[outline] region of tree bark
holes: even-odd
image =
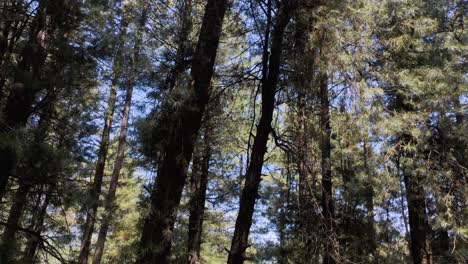
[[[334,254],[336,250],[336,245],[334,245],[335,237],[335,226],[332,185],[331,162],[331,129],[330,106],[328,87],[328,78],[324,72],[320,78],[320,122],[321,138],[320,142],[321,156],[322,184],[322,210],[325,221],[326,233],[327,238],[324,238],[324,255],[323,264],[330,264],[335,263]]]
[[[145,264],[150,263],[168,263],[171,247],[172,235],[176,216],[186,178],[188,166],[192,156],[195,140],[201,125],[203,113],[209,100],[211,79],[214,71],[214,65],[221,33],[224,16],[227,6],[227,0],[208,0],[206,6],[197,46],[191,70],[192,82],[190,89],[190,94],[179,111],[170,113],[168,102],[163,106],[166,116],[163,120],[162,124],[171,126],[171,131],[166,139],[166,144],[162,151],[162,160],[159,165],[157,177],[151,195],[151,209],[145,221],[141,238],[137,263]]]
[[[200,263],[200,252],[202,239],[203,221],[205,207],[206,193],[208,183],[209,169],[209,165],[212,153],[211,141],[213,130],[210,119],[206,117],[205,122],[205,127],[203,137],[200,142],[200,153],[194,154],[192,175],[190,181],[191,198],[190,201],[190,208],[188,240],[188,264],[195,264]]]
[[[112,127],[113,117],[115,109],[117,90],[122,72],[122,59],[125,40],[127,34],[128,20],[126,7],[124,7],[124,12],[119,33],[117,50],[112,70],[113,72],[113,76],[110,87],[110,93],[106,110],[105,115],[103,131],[101,137],[93,184],[89,191],[89,201],[87,201],[84,207],[84,211],[86,212],[86,222],[85,222],[80,252],[78,259],[78,264],[86,264],[88,261],[92,235],[94,231],[94,225],[96,221],[96,215],[99,203],[99,197],[101,192],[102,184],[110,139],[110,132]]]
[[[425,195],[422,175],[418,174],[413,174],[409,172],[404,172],[404,179],[408,204],[408,210],[410,231],[411,243],[411,253],[414,264],[432,264],[432,256],[430,238],[430,229],[425,210],[426,208]]]
[[[115,208],[115,198],[119,180],[120,172],[124,162],[127,142],[127,133],[130,114],[133,91],[136,79],[138,62],[143,39],[143,33],[147,18],[148,6],[148,0],[143,0],[142,11],[141,17],[140,17],[133,51],[131,68],[130,71],[130,75],[128,78],[124,109],[123,110],[123,116],[121,122],[120,132],[118,145],[117,156],[115,161],[109,188],[105,201],[104,215],[102,220],[94,255],[93,260],[93,264],[97,264],[101,263],[108,231],[112,218],[112,214]]]
[[[282,46],[284,31],[290,20],[293,7],[291,1],[286,0],[281,2],[272,34],[272,46],[267,75],[262,76],[262,103],[261,116],[254,141],[249,165],[248,165],[244,187],[241,194],[239,211],[236,222],[227,264],[241,264],[245,259],[245,252],[248,247],[248,239],[254,211],[255,201],[258,196],[258,192],[261,179],[261,172],[267,147],[268,138],[271,131],[271,123],[274,109],[276,88],[280,72]]]
[[[311,112],[308,103],[313,85],[313,80],[315,64],[315,52],[310,35],[314,23],[313,18],[309,9],[299,9],[295,16],[295,30],[294,34],[295,44],[294,49],[295,63],[293,79],[297,97],[296,101],[297,113],[295,139],[297,150],[294,156],[297,164],[297,171],[299,179],[298,190],[299,227],[301,239],[304,246],[303,262],[308,262],[317,261],[314,248],[313,239],[315,228],[317,224],[315,214],[315,192],[314,188],[315,176],[315,172],[312,171],[313,165],[309,167],[312,162],[309,158],[315,154],[308,154],[311,150],[308,143],[309,131],[308,121],[311,116]]]

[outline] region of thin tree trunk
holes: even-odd
[[[192,0],[179,0],[180,7],[179,8],[179,19],[181,26],[177,34],[176,42],[177,46],[177,51],[175,59],[175,64],[170,71],[168,75],[165,80],[163,90],[172,90],[175,86],[180,74],[185,71],[190,64],[187,58],[191,55],[190,50],[191,44],[189,40],[190,34],[192,30],[193,25],[192,20]]]
[[[367,145],[367,140],[364,140],[363,144],[364,156],[364,164],[366,172],[368,179],[365,185],[366,195],[365,204],[367,211],[367,220],[368,238],[367,236],[368,244],[367,242],[368,253],[373,256],[375,256],[375,251],[377,247],[376,236],[375,224],[374,217],[374,196],[373,181],[372,177],[373,175],[371,171],[371,166],[369,163],[369,148]]]
[[[47,211],[48,206],[52,195],[53,185],[51,185],[45,194],[44,202],[43,202],[41,207],[38,212],[37,219],[34,219],[35,223],[33,227],[35,233],[39,234],[42,232]],[[36,254],[40,241],[39,237],[33,236],[28,240],[26,247],[24,261],[26,263],[34,263],[34,258]]]
[[[304,93],[300,93],[298,99],[298,107],[299,114],[297,122],[298,126],[297,139],[297,154],[296,158],[297,162],[297,171],[299,179],[298,189],[298,193],[299,224],[301,240],[304,244],[304,252],[303,256],[305,263],[309,262],[314,259],[314,245],[312,239],[315,231],[313,227],[317,224],[314,221],[314,195],[312,190],[311,177],[310,171],[307,167],[308,156],[307,153],[309,151],[307,141],[307,133],[306,124],[307,116],[305,97]],[[303,86],[304,89],[310,88],[310,86]]]
[[[190,202],[190,212],[188,228],[189,228],[188,237],[188,264],[195,264],[200,263],[200,254],[204,212],[205,208],[206,192],[208,183],[209,169],[209,164],[212,153],[212,136],[213,130],[211,122],[208,117],[206,120],[203,139],[201,139],[200,154],[195,154],[193,161],[193,170],[190,182],[191,197]]]
[[[282,169],[282,175],[286,175],[286,182],[287,188],[281,190],[281,198],[280,196],[281,203],[280,214],[278,218],[279,246],[279,253],[278,264],[288,264],[288,251],[287,247],[288,239],[287,227],[288,221],[287,214],[289,210],[291,186],[290,181],[290,161],[288,155],[286,163],[286,169]]]
[[[124,162],[125,156],[127,132],[130,115],[132,97],[137,73],[137,65],[139,61],[139,57],[143,38],[143,33],[147,18],[148,6],[148,0],[142,0],[145,2],[142,6],[142,13],[139,22],[133,51],[130,75],[128,81],[122,120],[121,123],[117,154],[115,162],[108,192],[106,196],[104,214],[99,232],[92,264],[100,264],[104,251],[108,230],[110,226],[112,218],[112,214],[115,208],[115,198],[119,180],[120,172]]]
[[[332,185],[331,162],[331,129],[330,106],[328,88],[328,77],[323,72],[320,81],[320,117],[321,141],[320,145],[321,153],[322,183],[322,209],[325,220],[326,234],[327,238],[324,238],[324,255],[323,264],[331,264],[336,262],[334,258],[337,245],[333,245],[336,238],[335,232],[333,198]]]
[[[12,11],[15,5],[15,1],[11,1],[5,0],[2,6],[2,13],[0,13],[0,103],[5,94],[4,88],[6,80],[5,71],[6,73],[6,67],[4,66],[9,59],[9,55],[7,52],[9,45],[8,36],[9,38],[12,23],[8,16],[10,12],[6,10],[11,7]]]
[[[27,202],[27,195],[31,186],[31,182],[27,182],[29,179],[29,175],[25,175],[20,179],[21,183],[13,199],[13,204],[9,212],[9,214],[4,231],[2,237],[2,241],[0,247],[0,263],[8,263],[15,254],[16,242],[16,231],[18,230],[23,213],[24,208]]]
[[[406,196],[404,188],[404,180],[402,176],[401,178],[400,161],[400,157],[397,157],[397,174],[399,183],[400,191],[400,206],[402,218],[404,224],[405,232],[405,239],[406,239],[408,243],[410,243],[409,232],[409,228],[408,219],[406,215],[405,208],[405,196]]]
[[[235,226],[234,235],[232,241],[227,264],[241,264],[245,259],[245,252],[248,247],[248,239],[254,211],[255,201],[258,196],[258,192],[261,179],[261,172],[267,147],[268,138],[271,131],[271,123],[274,109],[276,88],[280,72],[282,46],[284,31],[290,20],[293,7],[289,0],[281,1],[272,36],[272,46],[267,75],[262,76],[262,103],[261,116],[254,141],[249,165],[248,165],[244,187],[241,194],[239,211]],[[264,53],[264,60],[267,59]],[[269,40],[265,39],[266,43]]]
[[[171,247],[172,235],[176,216],[186,178],[188,166],[192,156],[196,137],[200,128],[203,114],[209,101],[211,80],[214,70],[214,65],[221,33],[224,16],[227,6],[227,0],[208,0],[206,6],[197,46],[191,70],[192,80],[190,89],[191,93],[184,103],[184,107],[176,113],[165,113],[167,120],[163,118],[172,129],[166,140],[166,144],[163,150],[163,159],[160,163],[156,180],[151,196],[151,209],[145,221],[141,238],[137,263],[141,264],[152,263],[168,264]]]
[[[78,259],[78,264],[86,264],[88,261],[92,235],[94,231],[94,225],[96,221],[99,198],[101,192],[102,184],[110,139],[110,133],[112,125],[116,102],[117,90],[122,72],[122,58],[125,40],[127,34],[128,20],[126,7],[124,7],[124,12],[119,33],[117,50],[112,70],[113,72],[113,77],[111,82],[109,99],[105,115],[103,131],[101,137],[93,184],[89,191],[89,201],[85,204],[84,209],[86,213],[86,222],[85,222],[80,252]]]

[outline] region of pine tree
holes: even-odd
[[[280,72],[281,56],[284,32],[290,20],[294,6],[292,2],[288,1],[281,1],[275,21],[274,28],[272,32],[272,44],[270,57],[268,54],[269,28],[266,28],[263,60],[262,93],[262,104],[261,117],[257,127],[256,136],[254,140],[250,161],[247,170],[244,187],[241,194],[239,210],[234,233],[229,254],[228,263],[242,263],[245,257],[244,254],[248,246],[248,237],[252,221],[255,203],[258,195],[258,191],[261,179],[261,172],[264,160],[268,138],[271,131],[271,123],[273,115],[275,100],[276,88]]]
[[[223,0],[211,0],[206,3],[205,12],[197,46],[192,64],[191,76],[192,80],[191,86],[188,90],[189,95],[185,99],[183,108],[174,113],[163,113],[166,117],[159,122],[172,127],[168,136],[166,145],[163,149],[163,159],[158,166],[158,175],[151,194],[151,210],[145,221],[140,244],[138,262],[143,263],[150,263],[154,262],[167,263],[169,259],[174,221],[184,185],[188,167],[193,151],[196,136],[200,128],[203,114],[206,106],[209,101],[211,77],[214,71],[214,65],[224,17],[227,6],[227,2]],[[163,109],[162,111],[171,111]]]

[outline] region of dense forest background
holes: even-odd
[[[282,263],[416,263],[468,263],[467,160],[468,128],[466,120],[468,96],[467,1],[461,0],[64,0],[0,0],[0,263],[192,263]]]

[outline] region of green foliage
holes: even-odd
[[[420,176],[418,186],[422,186],[434,263],[464,263],[468,253],[467,202],[468,144],[466,116],[467,91],[467,64],[466,3],[462,1],[349,0],[323,2],[317,6],[298,6],[286,31],[280,79],[270,137],[247,252],[249,263],[321,263],[325,253],[323,243],[329,236],[321,202],[323,191],[321,104],[319,78],[327,73],[331,120],[331,163],[334,207],[333,224],[336,255],[343,263],[411,263],[408,189],[404,178]],[[18,254],[10,259],[21,264],[27,247],[38,232],[42,241],[35,254],[35,263],[73,262],[78,255],[85,215],[81,208],[90,199],[86,191],[92,183],[107,91],[118,44],[117,38],[125,7],[130,9],[128,35],[123,43],[122,68],[115,120],[120,121],[125,84],[129,79],[139,15],[147,7],[148,19],[143,31],[143,43],[137,67],[132,113],[129,125],[128,147],[102,263],[131,263],[135,262],[144,217],[148,212],[149,193],[157,176],[154,172],[163,149],[178,139],[171,136],[175,130],[183,130],[174,117],[183,117],[194,108],[190,66],[203,15],[204,1],[194,1],[190,16],[193,26],[187,33],[187,49],[181,61],[185,64],[172,89],[165,89],[165,84],[177,62],[183,1],[78,1],[29,0],[0,3],[0,161],[9,175],[6,191],[0,204],[0,230],[3,234],[19,186],[30,185],[11,248]],[[201,263],[226,263],[245,175],[260,113],[262,94],[260,89],[263,39],[267,23],[265,1],[240,1],[234,1],[224,23],[207,112],[213,125],[209,144],[213,151],[209,166],[209,179],[203,226]],[[187,262],[188,206],[191,190],[185,188],[173,235],[171,263]],[[24,97],[28,99],[26,122],[10,127],[6,122],[17,113],[7,113],[7,104]],[[106,165],[103,190],[107,191],[117,150],[118,130],[113,126]],[[44,4],[47,18],[34,38],[34,22],[39,4]],[[35,56],[31,66],[21,69],[24,54],[41,51],[45,57]],[[104,192],[99,201],[97,231],[103,214]],[[44,204],[46,208],[42,225],[35,223]],[[305,216],[300,199],[301,191],[307,194]],[[192,136],[194,141],[201,142],[201,134]]]

